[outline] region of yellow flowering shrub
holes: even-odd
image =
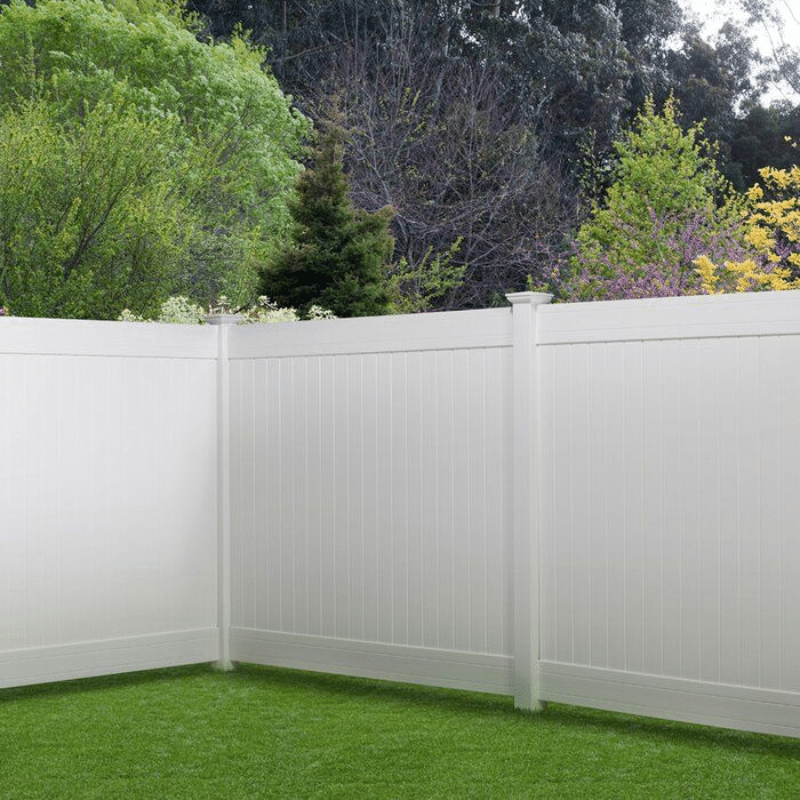
[[[800,279],[792,279],[790,269],[775,267],[768,271],[751,259],[740,262],[726,261],[717,266],[706,256],[701,256],[694,260],[704,293],[715,294],[737,292],[770,291],[778,291],[792,289],[800,289]]]
[[[705,255],[694,260],[703,291],[712,294],[726,292],[772,291],[800,289],[800,167],[795,165],[790,169],[765,168],[759,171],[763,185],[755,185],[745,194],[746,208],[744,214],[746,243],[753,248],[755,257],[741,262],[726,261],[718,266]]]

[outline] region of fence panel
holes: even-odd
[[[277,354],[272,330],[245,328],[231,332],[233,543],[232,658],[497,691],[510,691],[511,623],[511,382],[510,314],[507,310],[410,318],[355,320],[280,328],[281,348]]]
[[[800,402],[800,314],[797,294],[756,298],[704,298],[544,310],[540,332],[542,402],[542,676],[543,698],[696,721],[798,735],[800,728],[800,423],[795,410]]]
[[[0,320],[0,505],[0,687],[216,658],[216,514],[215,339],[212,331],[180,327],[15,319]]]

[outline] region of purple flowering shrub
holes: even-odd
[[[615,248],[614,258],[601,248],[586,248],[575,242],[563,257],[556,260],[545,276],[551,290],[559,300],[570,302],[581,301],[631,299],[704,294],[709,293],[698,269],[697,260],[704,256],[714,263],[755,261],[759,269],[769,270],[770,265],[746,240],[746,230],[744,222],[731,217],[725,222],[711,218],[709,212],[699,212],[685,219],[658,215],[650,209],[651,229],[648,236],[647,257],[639,259],[636,244],[641,238],[641,229],[616,219],[618,241],[628,241],[631,246],[626,250]]]

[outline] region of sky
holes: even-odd
[[[779,45],[781,34],[785,43],[800,51],[800,0],[769,0],[775,10],[779,12],[783,19],[783,25],[780,32],[773,27],[753,30],[762,53],[770,55],[772,44]],[[737,11],[738,3],[734,0],[679,0],[685,11],[695,14],[705,23],[704,34],[711,35],[728,18],[743,20],[745,15]],[[770,92],[766,100],[785,98],[797,103],[797,96],[786,87]]]

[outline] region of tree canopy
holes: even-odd
[[[619,158],[614,180],[603,203],[596,205],[576,236],[574,256],[553,270],[552,281],[562,300],[618,299],[741,291],[778,290],[800,287],[800,167],[789,170],[761,169],[761,181],[744,195],[735,193],[719,171],[700,128],[683,132],[676,121],[676,101],[669,99],[660,112],[649,100],[631,132],[615,143]]]
[[[322,192],[320,162],[307,178],[295,183],[313,126],[335,132],[341,145],[335,161],[347,185],[338,201],[356,227],[373,218],[390,227],[395,256],[354,279],[379,300],[374,313],[388,308],[425,309],[476,307],[503,301],[504,293],[551,276],[553,264],[572,264],[561,276],[592,276],[592,287],[607,297],[610,259],[633,291],[682,292],[684,279],[697,282],[696,257],[740,259],[752,245],[743,227],[746,203],[721,203],[729,182],[740,193],[768,166],[790,171],[796,159],[783,138],[796,134],[797,110],[790,102],[760,107],[761,91],[780,74],[789,84],[797,53],[776,45],[771,72],[743,21],[773,24],[774,0],[727,0],[750,16],[724,20],[713,33],[683,15],[678,0],[267,0],[39,0],[0,0],[0,60],[5,80],[0,86],[0,302],[13,312],[113,317],[125,306],[135,314],[155,314],[168,293],[205,303],[222,293],[236,306],[252,302],[266,274],[300,276],[299,253],[310,254],[309,221],[300,219]],[[306,288],[324,285],[322,260]],[[324,258],[340,282],[343,264]]]
[[[286,235],[288,220],[286,201],[300,167],[297,158],[310,124],[293,109],[273,78],[262,69],[263,54],[235,35],[228,43],[201,43],[174,3],[155,0],[137,4],[128,0],[39,0],[34,8],[18,0],[0,9],[0,58],[4,78],[0,85],[0,204],[0,303],[16,314],[115,318],[125,306],[138,313],[156,309],[169,293],[181,292],[204,302],[222,291],[236,300],[253,296],[259,267]]]
[[[685,132],[703,122],[705,134],[716,144],[715,160],[725,176],[742,188],[763,164],[748,165],[740,119],[759,100],[758,58],[749,30],[728,19],[711,38],[684,17],[678,0],[321,0],[315,3],[292,0],[259,3],[189,0],[188,7],[203,16],[209,36],[226,38],[242,24],[256,41],[266,45],[272,70],[303,111],[320,123],[338,123],[345,135],[344,161],[356,205],[371,211],[389,203],[396,211],[392,225],[397,254],[413,269],[420,269],[426,254],[445,254],[459,241],[455,261],[463,270],[463,282],[437,299],[437,307],[473,307],[495,302],[506,290],[523,288],[528,274],[538,280],[545,265],[561,252],[592,200],[603,200],[618,155],[613,144],[629,128],[648,95],[660,106],[672,94],[680,101],[675,120]]]

